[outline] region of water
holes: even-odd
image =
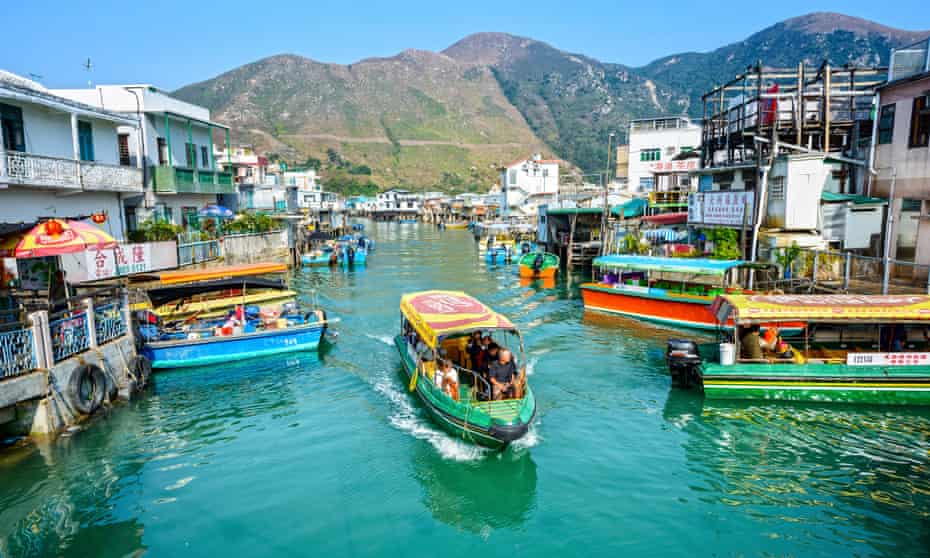
[[[930,411],[910,409],[704,403],[699,396],[670,389],[661,354],[670,330],[582,312],[576,277],[550,288],[537,283],[523,286],[510,268],[487,269],[475,256],[470,233],[415,225],[369,224],[378,244],[368,269],[352,272],[317,270],[298,274],[293,282],[306,299],[318,298],[331,315],[341,316],[339,343],[327,351],[159,374],[151,394],[50,443],[8,449],[0,454],[0,556],[479,556],[926,556],[930,543]],[[435,427],[405,389],[391,339],[399,325],[397,306],[401,292],[431,288],[463,289],[512,317],[525,333],[539,414],[528,438],[500,454],[452,439]]]

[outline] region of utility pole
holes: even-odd
[[[607,226],[609,213],[608,198],[609,179],[610,175],[611,149],[611,143],[615,135],[612,131],[608,136],[607,153],[607,163],[603,177],[603,201],[602,216],[600,240],[601,240],[601,255],[605,255],[607,244],[606,240],[607,236]]]
[[[890,275],[890,255],[892,236],[894,230],[894,226],[896,175],[896,168],[891,168],[891,180],[889,194],[883,253],[882,295],[888,294]]]

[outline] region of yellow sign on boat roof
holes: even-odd
[[[435,347],[441,337],[457,333],[467,333],[472,331],[497,329],[514,330],[515,328],[509,319],[497,313],[476,299],[463,292],[432,290],[402,295],[400,307],[402,313],[428,345]]]
[[[714,302],[713,310],[719,321],[723,321],[732,315],[737,324],[745,324],[786,321],[845,322],[925,322],[930,324],[930,296],[926,295],[723,295]]]

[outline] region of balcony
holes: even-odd
[[[141,170],[133,167],[110,165],[95,162],[77,161],[72,159],[46,156],[23,152],[0,150],[0,183],[32,187],[79,191],[142,192],[143,187]]]
[[[156,166],[151,168],[151,175],[155,192],[164,194],[181,193],[224,194],[233,194],[237,192],[233,179],[233,175],[228,172],[201,170],[179,167]]]
[[[649,203],[650,207],[666,208],[681,207],[688,207],[688,200],[689,190],[676,190],[663,192],[655,191],[649,192]]]

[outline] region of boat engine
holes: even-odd
[[[689,388],[701,385],[701,376],[700,372],[701,360],[696,343],[690,340],[676,339],[668,339],[667,345],[666,359],[674,387]]]
[[[539,272],[542,268],[544,261],[545,256],[541,252],[535,256],[532,266],[532,268],[535,272]]]

